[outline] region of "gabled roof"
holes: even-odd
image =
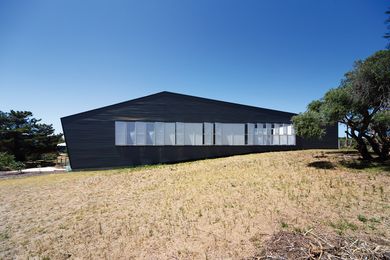
[[[88,117],[101,112],[108,110],[124,108],[131,105],[145,101],[157,101],[161,99],[171,98],[172,99],[184,100],[188,102],[193,102],[218,105],[226,108],[237,109],[244,109],[248,111],[278,114],[290,117],[297,114],[293,113],[287,112],[277,110],[269,109],[246,105],[217,100],[205,98],[171,92],[166,91],[162,91],[157,93],[134,99],[123,102],[117,103],[112,105],[106,106],[91,110],[75,114],[61,118],[61,120],[72,120],[74,119]]]

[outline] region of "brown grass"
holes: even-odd
[[[255,256],[263,242],[277,231],[284,230],[293,231],[318,230],[388,243],[390,239],[390,174],[385,169],[380,171],[347,168],[338,162],[349,159],[346,154],[313,150],[256,154],[170,165],[103,171],[79,172],[0,180],[0,258],[18,258],[35,257],[56,259],[77,258],[148,258],[153,259],[182,258],[189,259],[242,258]]]

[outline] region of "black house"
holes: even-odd
[[[291,113],[237,104],[168,92],[161,92],[155,94],[61,118],[61,119],[72,169],[104,168],[176,162],[260,152],[317,148],[338,148],[338,131],[337,126],[327,128],[327,135],[320,140],[309,140],[296,137],[291,121],[291,117],[296,114]]]

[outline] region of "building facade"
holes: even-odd
[[[291,113],[225,102],[168,92],[161,92],[156,94],[101,108],[61,118],[71,166],[74,169],[107,168],[151,164],[168,163],[259,152],[303,149],[314,148],[337,148],[338,142],[338,133],[337,126],[327,128],[327,135],[320,140],[303,139],[296,136],[291,120],[295,114]]]

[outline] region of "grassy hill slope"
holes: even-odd
[[[54,259],[79,258],[198,258],[241,258],[256,255],[264,240],[277,231],[286,230],[300,232],[311,229],[317,232],[325,232],[385,241],[390,241],[390,175],[387,168],[377,169],[353,169],[353,164],[346,167],[344,162],[352,160],[354,155],[332,151],[312,150],[255,154],[177,164],[102,171],[78,172],[0,180],[0,258],[35,256]]]

